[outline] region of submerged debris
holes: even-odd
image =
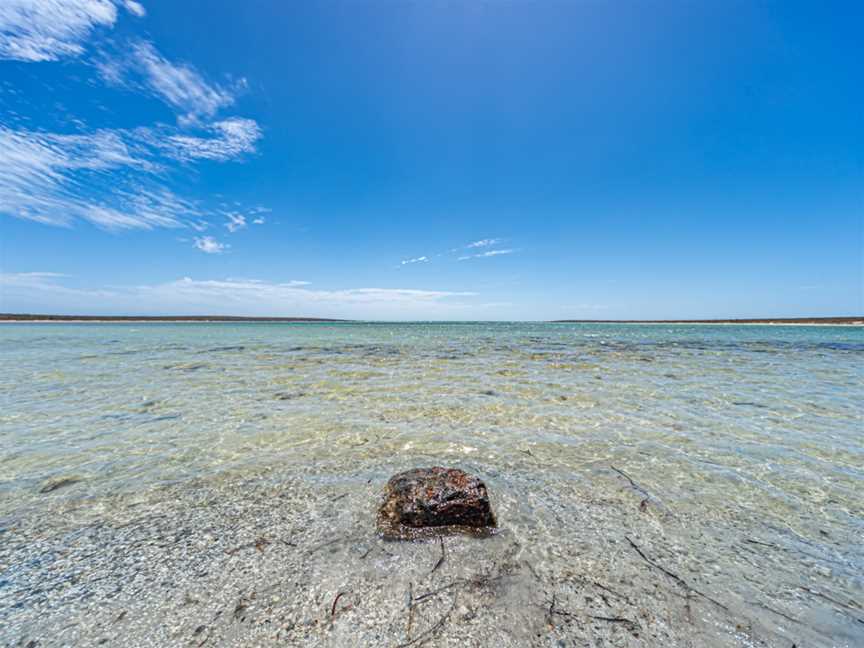
[[[39,491],[40,494],[46,494],[67,486],[83,481],[81,477],[66,477],[54,480],[48,482],[41,487]]]

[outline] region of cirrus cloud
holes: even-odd
[[[500,249],[498,250],[491,250],[477,254],[469,255],[462,256],[458,258],[458,261],[463,261],[476,258],[487,258],[502,255],[506,255],[514,253],[517,250],[511,249]]]
[[[305,281],[276,282],[250,279],[201,280],[187,277],[159,284],[99,287],[92,289],[68,286],[69,278],[52,273],[30,272],[26,273],[0,273],[0,291],[3,312],[45,312],[79,314],[100,314],[113,313],[148,314],[341,317],[356,319],[381,318],[404,319],[429,318],[446,319],[461,315],[474,306],[470,300],[477,293],[440,290],[424,290],[404,288],[374,288],[314,289]]]
[[[178,134],[170,137],[161,145],[166,152],[176,158],[182,160],[206,159],[218,161],[225,161],[256,150],[255,144],[261,137],[261,129],[254,120],[242,118],[230,118],[210,125],[206,128],[214,135],[210,137],[200,137]]]
[[[116,4],[108,0],[3,0],[0,4],[0,58],[29,62],[55,61],[67,57],[80,55],[84,50],[84,44],[93,30],[102,27],[111,28],[117,20]]]
[[[194,242],[194,247],[207,254],[220,254],[231,246],[220,242],[211,236],[204,236],[202,237],[195,237]]]
[[[84,220],[105,229],[150,229],[154,227],[203,227],[202,222],[217,215],[194,202],[176,195],[168,187],[166,181],[170,159],[156,144],[160,139],[156,131],[144,128],[132,130],[108,129],[71,135],[12,129],[0,125],[0,214],[51,225],[69,226],[76,220]],[[229,158],[223,142],[219,144],[225,154],[217,160],[226,162]]]

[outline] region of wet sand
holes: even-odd
[[[862,635],[864,612],[848,603],[828,599],[806,585],[807,558],[760,539],[758,517],[745,525],[714,510],[698,518],[674,510],[626,471],[602,470],[593,488],[578,480],[538,485],[529,469],[510,471],[505,481],[491,466],[468,465],[487,480],[502,529],[489,539],[453,535],[440,542],[386,542],[376,535],[374,520],[385,476],[401,464],[366,465],[351,475],[329,473],[325,464],[304,472],[267,470],[253,478],[226,478],[158,488],[135,495],[77,499],[74,484],[57,490],[57,503],[24,516],[0,535],[0,559],[5,581],[0,591],[0,624],[7,645],[312,646],[791,646],[827,645],[819,627],[826,617],[846,616],[848,636],[835,636],[835,646],[853,646]],[[775,584],[771,593],[760,590],[764,573],[770,570]]]

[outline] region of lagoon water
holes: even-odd
[[[785,645],[859,646],[864,644],[864,335],[862,327],[448,323],[382,324],[108,323],[100,324],[6,324],[0,333],[0,644],[118,644],[189,645],[207,637],[212,645],[246,645],[278,639],[289,645],[396,645],[427,631],[429,645],[483,645],[516,609],[528,634],[512,645]],[[435,557],[438,545],[389,549],[376,540],[370,521],[383,483],[395,471],[423,465],[454,465],[476,472],[488,483],[508,547],[450,538],[448,560],[433,578],[462,575],[478,550],[499,568],[508,559],[507,587],[454,594],[439,614],[403,628],[404,592],[420,583],[412,573]],[[193,576],[174,560],[181,551],[187,562],[231,560],[195,594]],[[342,616],[329,603],[339,589],[382,593],[374,614],[346,593]],[[587,592],[570,571],[576,564],[623,598]],[[147,549],[146,566],[123,565],[111,547],[129,555]],[[325,560],[312,552],[294,563],[298,546],[316,547],[335,542]],[[162,538],[184,529],[175,547],[144,541],[157,530]],[[253,584],[282,602],[256,609]],[[171,567],[170,587],[152,572],[162,560]],[[274,530],[281,524],[297,541],[279,545]],[[267,541],[235,554],[220,542],[250,547],[259,536]],[[286,566],[294,564],[299,576],[284,582]],[[683,578],[685,587],[649,561]],[[220,616],[219,605],[241,606]]]

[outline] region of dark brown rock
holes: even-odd
[[[480,535],[489,534],[496,525],[485,485],[480,479],[457,469],[434,467],[411,470],[392,476],[385,489],[385,499],[379,510],[378,519],[379,530],[384,537],[394,539],[410,539],[455,532],[464,532]]]

